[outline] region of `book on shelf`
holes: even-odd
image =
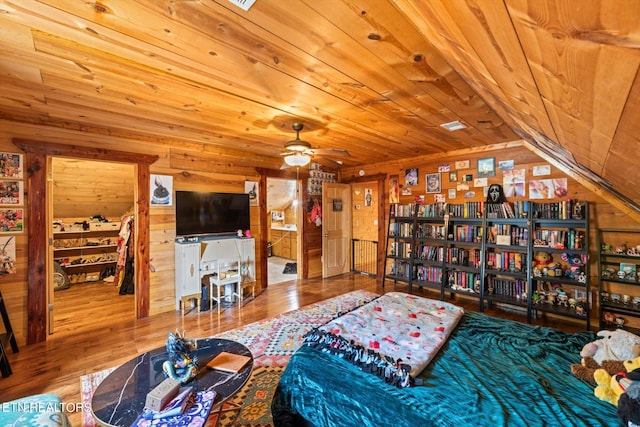
[[[246,366],[246,365],[251,359],[251,357],[243,355],[233,353],[225,352],[221,352],[209,362],[206,365],[207,368],[220,370],[228,372],[236,373]]]

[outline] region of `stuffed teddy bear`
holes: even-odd
[[[624,365],[627,371],[614,375],[610,375],[603,369],[597,369],[594,373],[594,378],[597,385],[594,391],[594,395],[601,400],[611,403],[618,407],[619,399],[634,382],[640,381],[640,357],[624,360]]]
[[[572,364],[570,368],[573,375],[588,382],[595,382],[593,374],[598,369],[604,369],[610,376],[626,370],[623,361],[640,356],[640,337],[636,335],[621,329],[612,331],[604,330],[597,333],[600,338],[585,345],[580,353],[582,360],[580,364]]]
[[[572,364],[570,368],[573,375],[580,379],[595,384],[594,373],[597,369],[603,369],[610,375],[614,375],[625,370],[623,361],[617,360],[604,360],[600,365],[591,357],[583,357],[581,363]],[[640,346],[638,346],[639,350],[638,356],[640,354]]]
[[[535,252],[534,257],[533,263],[534,271],[534,275],[538,277],[542,275],[555,276],[555,271],[556,263],[554,262],[551,254],[547,252]],[[546,275],[544,272],[546,268]]]

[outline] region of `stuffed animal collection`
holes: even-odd
[[[571,369],[573,374],[582,379],[597,383],[593,393],[597,398],[617,406],[617,416],[623,426],[630,427],[640,427],[640,337],[636,335],[621,329],[612,331],[601,331],[596,334],[602,338],[586,344],[581,351],[582,363],[572,365]]]
[[[624,361],[630,359],[640,356],[640,337],[622,329],[617,329],[612,331],[606,330],[599,331],[597,334],[600,338],[585,345],[580,353],[582,360],[580,364],[575,364],[571,365],[571,372],[577,377],[589,382],[595,383],[594,372],[598,369],[604,369],[610,376],[625,371]]]

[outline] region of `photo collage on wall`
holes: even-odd
[[[16,153],[12,153],[0,152],[0,274],[14,274],[16,261],[16,233],[22,233],[24,229],[24,177],[23,173],[24,167],[22,154]]]
[[[547,164],[532,166],[532,177],[527,181],[526,168],[516,168],[514,160],[502,160],[498,161],[492,157],[477,159],[477,164],[472,165],[470,160],[455,161],[451,164],[438,164],[436,172],[424,174],[425,184],[424,192],[430,196],[418,195],[414,197],[416,203],[440,203],[452,201],[457,198],[472,199],[482,196],[486,197],[490,182],[494,184],[496,179],[500,180],[506,197],[511,197],[535,199],[545,199],[564,198],[568,196],[567,178],[539,178],[551,174],[551,165]],[[405,173],[405,185],[402,189],[402,196],[412,195],[411,187],[416,188],[420,182],[418,168],[406,168]],[[398,182],[398,175],[390,175],[390,200],[397,200],[397,193],[394,189],[394,183]]]

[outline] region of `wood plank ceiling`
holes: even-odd
[[[294,138],[293,121],[305,124],[301,136],[315,148],[349,150],[351,157],[341,159],[346,167],[525,139],[532,149],[554,156],[571,172],[586,177],[636,208],[640,198],[640,181],[636,163],[640,149],[640,85],[637,78],[640,61],[640,3],[636,0],[297,0],[276,1],[259,0],[246,12],[227,0],[123,0],[79,1],[57,0],[0,0],[0,119],[126,137],[210,153],[242,166],[280,167],[284,143]],[[458,120],[468,128],[450,133],[439,125]]]

